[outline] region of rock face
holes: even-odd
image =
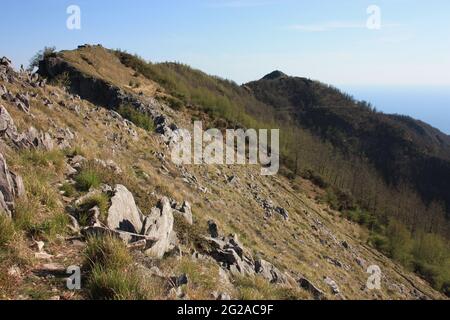
[[[178,214],[184,218],[187,223],[191,225],[193,224],[192,209],[190,204],[188,201],[184,201],[182,205],[181,206],[177,206],[179,205],[175,203],[172,205],[173,211],[174,214]]]
[[[170,250],[172,241],[174,220],[171,206],[168,198],[164,197],[159,203],[157,207],[152,208],[151,213],[145,218],[143,228],[143,235],[156,239],[156,242],[148,249],[144,252],[149,256],[158,258],[162,258],[167,251]]]
[[[108,211],[108,215],[106,223],[107,227],[113,230],[118,230],[127,232],[131,233],[140,234],[142,229],[142,224],[141,215],[137,206],[136,205],[133,195],[122,185],[117,185],[114,191],[114,195],[111,199],[111,206]]]
[[[20,176],[10,171],[8,168],[6,161],[0,152],[0,208],[7,216],[11,217],[11,213],[14,209],[15,205],[14,200],[24,195],[25,191],[22,179]]]
[[[307,279],[303,277],[298,280],[298,282],[299,286],[305,290],[310,292],[314,297],[317,300],[321,300],[324,298],[324,294],[322,291],[312,284],[312,282]]]
[[[255,271],[258,275],[259,274],[272,283],[287,283],[287,277],[278,269],[270,263],[262,259],[260,259],[255,262]]]

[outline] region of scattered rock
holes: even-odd
[[[270,282],[273,283],[287,283],[287,279],[285,275],[278,269],[270,263],[262,259],[259,259],[255,261],[255,271],[258,275],[259,274]]]
[[[219,236],[218,227],[216,223],[212,220],[209,220],[208,223],[209,232],[211,237],[214,238],[218,238]]]
[[[25,191],[22,178],[18,175],[10,171],[7,165],[6,161],[0,152],[0,208],[5,212],[7,216],[11,217],[11,213],[15,207],[15,199],[20,197],[24,195]]]
[[[172,205],[173,211],[173,213],[181,215],[185,220],[188,224],[192,225],[193,223],[192,211],[190,203],[188,201],[184,201],[182,205],[180,207],[176,204]]]
[[[160,201],[156,207],[152,208],[150,214],[145,219],[143,225],[143,235],[156,239],[156,242],[152,244],[151,248],[148,249],[144,252],[149,256],[158,258],[162,258],[166,252],[170,251],[173,241],[173,226],[174,220],[171,206],[168,198],[164,197]]]
[[[298,280],[298,282],[299,286],[303,289],[309,292],[313,295],[314,299],[318,300],[322,300],[324,297],[324,293],[319,289],[315,286],[314,286],[312,282],[306,278],[302,277]]]
[[[332,292],[334,295],[338,295],[340,292],[340,290],[338,286],[335,281],[328,277],[325,277],[324,280],[325,283],[329,286],[332,291]]]
[[[133,196],[124,185],[117,185],[114,191],[114,195],[111,199],[111,205],[109,209],[106,223],[107,227],[113,230],[122,231],[131,233],[140,234],[142,230],[143,226],[140,213]]]
[[[182,275],[174,277],[170,277],[170,279],[169,280],[171,285],[176,288],[180,287],[184,285],[187,285],[189,281],[188,278],[189,277],[185,274],[182,274]]]

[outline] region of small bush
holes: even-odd
[[[306,170],[302,172],[302,177],[308,180],[309,180],[317,186],[324,189],[329,187],[329,185],[321,175],[317,173],[312,170]]]
[[[154,123],[153,121],[149,116],[142,113],[136,110],[133,106],[129,105],[121,105],[117,111],[121,116],[128,120],[132,122],[137,126],[143,129],[151,132],[155,130]]]

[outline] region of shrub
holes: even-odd
[[[329,187],[329,185],[321,175],[317,173],[312,170],[309,169],[302,172],[302,177],[312,182],[317,186],[324,189]]]
[[[150,132],[155,130],[154,123],[152,119],[149,116],[142,113],[136,110],[133,106],[129,105],[121,105],[117,111],[121,116],[128,120],[132,122],[137,126],[145,130],[150,131]]]
[[[394,259],[400,262],[405,266],[409,266],[412,260],[412,253],[413,243],[410,232],[408,230],[405,226],[396,220],[392,219],[387,226],[386,235],[389,241],[389,255]]]

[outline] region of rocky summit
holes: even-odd
[[[192,130],[192,119],[201,120],[211,128],[244,127],[239,123],[233,123],[219,110],[204,110],[197,102],[187,103],[182,97],[192,93],[178,91],[171,83],[177,79],[177,65],[166,64],[167,75],[173,75],[165,82],[158,81],[158,69],[153,73],[127,55],[98,46],[84,45],[75,50],[49,53],[40,58],[38,73],[14,70],[9,59],[0,59],[0,299],[210,299],[219,300],[244,299],[446,299],[445,295],[409,268],[376,249],[371,240],[369,227],[345,216],[344,210],[325,201],[328,189],[311,176],[294,176],[286,171],[273,176],[261,176],[259,165],[176,165],[171,160],[171,146],[180,139],[182,129]],[[264,105],[248,94],[249,86],[234,88],[233,95],[243,95],[265,110]],[[288,81],[284,73],[277,71],[265,77],[262,81]],[[73,278],[67,277],[80,267],[81,286],[73,290]],[[213,81],[196,71],[188,71],[197,76]],[[226,92],[230,84],[221,84]]]

